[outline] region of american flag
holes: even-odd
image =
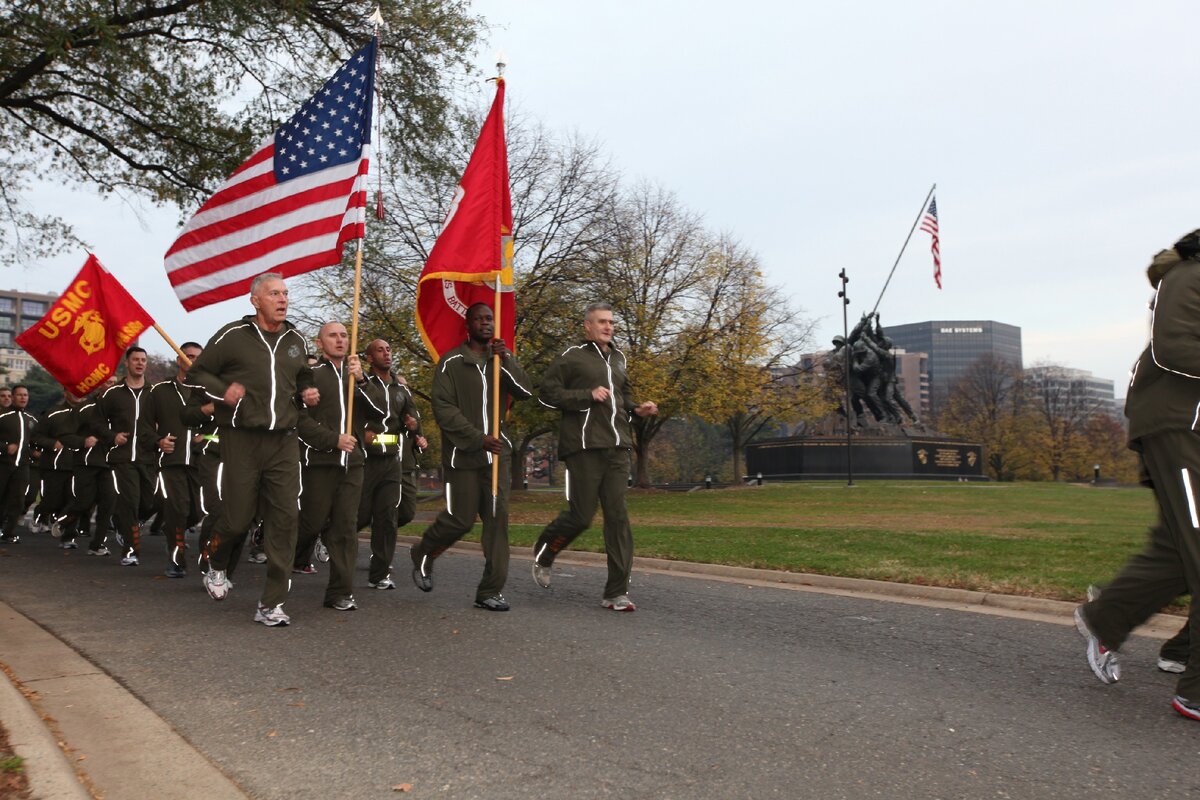
[[[938,288],[942,289],[941,276],[940,247],[939,230],[936,198],[931,198],[930,203],[922,219],[920,229],[931,234],[931,249],[934,265],[934,278]]]
[[[376,46],[374,39],[351,58],[290,120],[278,128],[196,213],[166,254],[165,269],[180,301],[188,311],[247,293],[254,277],[265,272],[278,272],[287,277],[340,263],[343,243],[364,236]]]

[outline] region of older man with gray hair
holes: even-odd
[[[219,487],[222,503],[210,545],[209,568],[203,583],[213,600],[223,600],[232,587],[226,574],[231,556],[241,547],[262,500],[264,513],[267,578],[254,620],[268,626],[284,626],[291,621],[281,606],[286,601],[297,535],[299,482],[299,450],[296,431],[301,405],[314,406],[320,400],[307,359],[307,342],[287,319],[288,291],[281,275],[267,272],[253,279],[250,300],[256,312],[223,327],[212,337],[189,371],[191,381],[200,385],[215,402],[215,418],[222,446]]]

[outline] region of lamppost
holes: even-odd
[[[844,403],[846,426],[847,486],[853,486],[851,418],[852,411],[851,400],[851,346],[848,340],[848,312],[847,308],[850,302],[846,289],[849,279],[844,268],[838,273],[842,284],[842,289],[837,293],[843,302],[843,343],[844,357],[845,397]]]

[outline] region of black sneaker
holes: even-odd
[[[178,564],[172,564],[165,572],[166,577],[171,578],[184,578],[187,574],[187,568]]]
[[[428,556],[417,556],[417,550],[413,549],[409,551],[413,562],[412,579],[417,588],[424,592],[429,592],[433,590],[432,570],[431,572],[432,564]]]
[[[474,607],[494,611],[501,612],[510,610],[510,606],[502,594],[495,595],[475,600]]]

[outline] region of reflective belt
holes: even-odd
[[[382,446],[399,444],[399,436],[396,434],[378,434],[372,443]]]
[[[209,434],[207,435],[203,435],[202,437],[204,441],[213,442],[219,442],[220,440],[219,435],[215,434]]]

